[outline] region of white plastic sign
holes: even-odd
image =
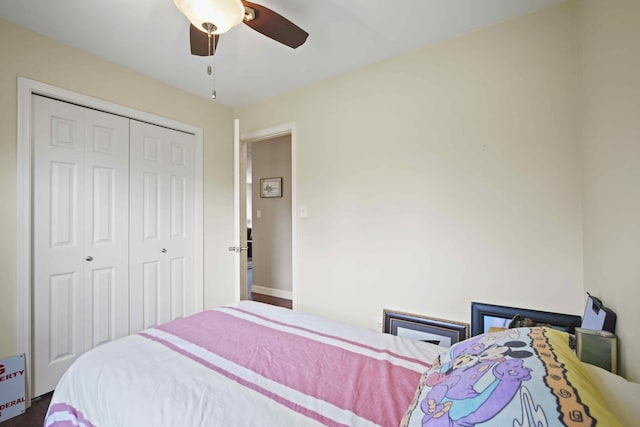
[[[25,360],[24,355],[18,355],[6,359],[0,360],[0,422],[21,414],[25,413]]]

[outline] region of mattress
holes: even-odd
[[[638,385],[583,365],[569,346],[569,334],[547,327],[516,328],[478,335],[444,350],[428,343],[376,332],[265,304],[244,301],[169,322],[98,347],[81,356],[62,377],[51,400],[44,426],[118,427],[123,426],[375,426],[436,427],[571,426],[580,427],[638,425]]]

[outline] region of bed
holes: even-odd
[[[597,383],[567,346],[567,334],[546,328],[519,328],[500,333],[484,334],[459,343],[445,351],[431,344],[358,328],[281,308],[250,301],[243,301],[235,305],[222,307],[170,322],[98,347],[80,357],[63,376],[54,392],[44,426],[58,427],[69,426],[315,426],[427,426],[621,425],[598,390],[607,380]],[[625,404],[625,420],[638,416]],[[635,385],[628,382],[627,397]],[[571,395],[570,404],[559,405]]]

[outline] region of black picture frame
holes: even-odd
[[[383,309],[383,332],[395,335],[427,342],[446,348],[469,337],[469,323],[447,320],[408,313]]]
[[[553,328],[567,332],[571,334],[575,334],[575,327],[581,326],[582,316],[536,310],[482,303],[472,302],[471,307],[471,336],[475,336],[488,332],[489,327],[493,326],[502,327],[501,326],[507,327],[509,322],[516,315],[533,320],[533,322],[551,325]]]

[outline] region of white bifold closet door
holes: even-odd
[[[201,295],[196,295],[195,272],[195,139],[194,135],[35,95],[33,101],[33,340],[34,397],[52,391],[64,372],[78,356],[98,345],[161,323],[202,310]]]
[[[130,227],[130,329],[132,333],[200,310],[196,305],[194,286],[194,192],[195,148],[193,135],[137,121],[131,120],[130,149],[131,172]]]
[[[33,311],[34,397],[53,389],[64,372],[77,357],[89,349],[129,333],[129,258],[128,222],[129,201],[129,120],[121,117],[34,95],[33,144],[34,149],[33,198],[33,287]]]

